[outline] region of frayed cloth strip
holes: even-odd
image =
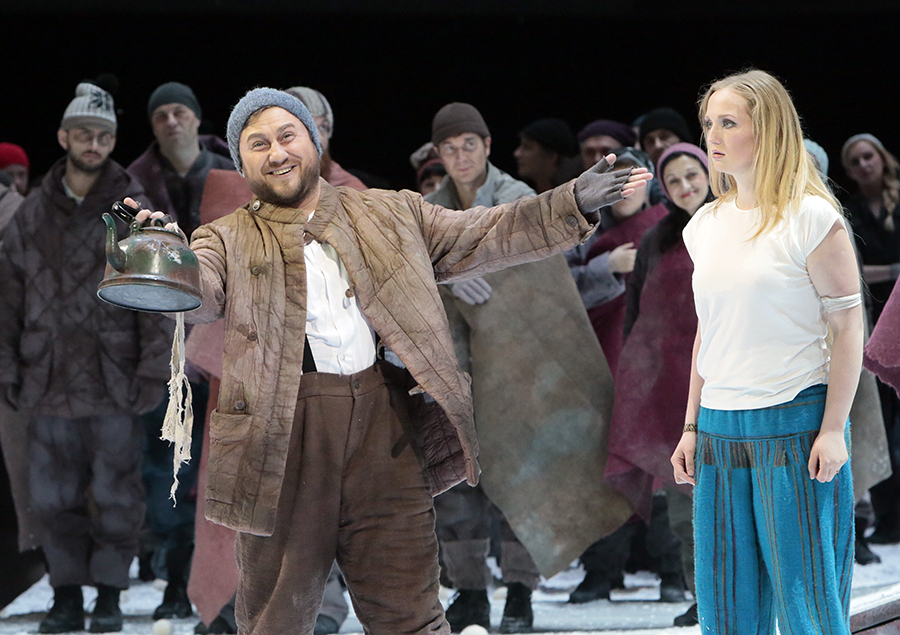
[[[170,367],[171,373],[168,385],[169,393],[168,404],[162,428],[161,439],[174,443],[173,462],[173,483],[170,490],[170,497],[175,505],[175,494],[179,484],[178,473],[181,465],[190,461],[191,455],[191,443],[193,422],[192,393],[191,387],[185,372],[185,338],[184,313],[178,313],[176,317],[176,326],[173,340]]]

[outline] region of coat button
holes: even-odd
[[[258,337],[257,332],[255,331],[250,331],[247,336],[248,340],[253,341],[257,341]]]
[[[234,403],[234,410],[238,411],[242,411],[246,409],[246,404],[243,400],[239,400]]]
[[[262,267],[258,265],[253,265],[250,270],[252,275],[256,276],[260,275],[262,271]]]
[[[353,382],[353,388],[357,390],[360,389],[361,384],[360,383],[358,380]]]
[[[576,216],[570,216],[566,218],[566,222],[569,226],[574,227],[579,223],[575,217]]]
[[[258,211],[260,207],[260,202],[259,200],[255,200],[252,205],[252,209],[255,211]]]
[[[348,288],[345,292],[345,296],[348,298],[352,298],[354,297],[354,293],[353,289],[348,287]]]

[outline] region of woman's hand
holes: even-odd
[[[676,483],[696,485],[694,477],[694,459],[697,441],[697,432],[684,432],[681,439],[678,444],[671,459],[674,469],[674,475]]]
[[[849,456],[844,437],[844,431],[832,431],[820,431],[811,449],[808,467],[810,479],[815,479],[822,483],[830,482],[837,474],[841,468],[848,460]]]

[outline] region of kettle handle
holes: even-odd
[[[136,221],[135,216],[139,211],[138,209],[126,204],[122,201],[117,201],[113,203],[112,208],[113,213],[121,220],[128,225],[130,225]],[[152,219],[150,222],[151,226],[164,227],[165,223],[163,219]]]

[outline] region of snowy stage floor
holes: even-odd
[[[625,577],[626,589],[614,591],[610,601],[602,600],[580,605],[565,604],[569,593],[580,581],[584,572],[574,567],[544,582],[533,598],[536,632],[570,634],[602,631],[611,635],[694,635],[700,632],[699,627],[685,628],[672,627],[672,619],[686,610],[691,603],[667,604],[658,602],[659,593],[657,577],[647,573],[630,574]],[[873,545],[872,549],[882,557],[882,564],[855,567],[851,613],[887,599],[900,597],[900,545],[884,546]],[[37,633],[38,623],[51,603],[52,593],[46,577],[0,612],[0,635],[21,635]],[[153,627],[152,611],[160,603],[165,582],[158,580],[152,583],[133,582],[132,588],[122,596],[122,610],[126,617],[123,633],[127,635],[150,635]],[[492,596],[492,623],[495,628],[501,620],[505,589],[497,589]],[[173,621],[173,635],[192,635],[198,617]],[[351,612],[340,633],[361,633],[360,625]],[[85,598],[89,609],[92,605],[95,594],[92,589],[85,589]],[[449,594],[443,594],[444,605],[449,599]]]

